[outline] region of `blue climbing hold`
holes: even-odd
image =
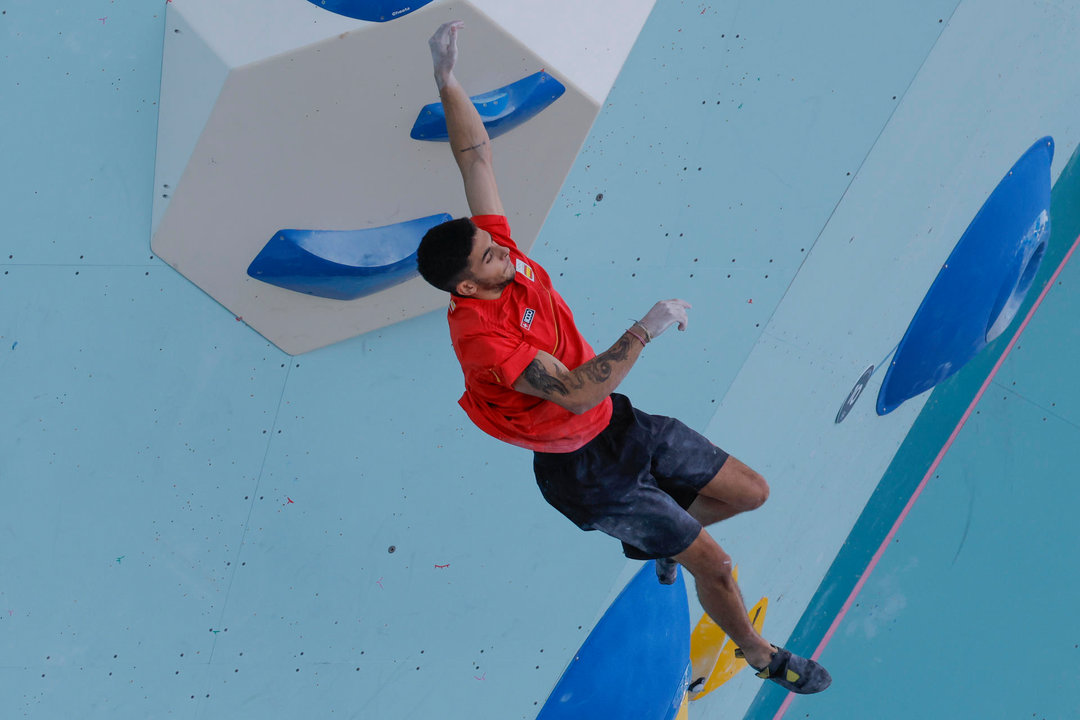
[[[554,102],[565,93],[565,86],[545,71],[541,70],[509,85],[470,98],[480,115],[490,137],[495,138],[524,123],[535,116]],[[445,113],[441,103],[432,103],[422,108],[409,135],[414,139],[430,141],[448,141]]]
[[[352,300],[381,291],[417,276],[416,252],[423,235],[431,228],[452,218],[450,214],[443,213],[391,225],[360,230],[336,231],[284,229],[277,232],[252,262],[246,272],[253,278],[297,292],[333,299]]]
[[[401,0],[308,0],[313,4],[334,13],[356,19],[374,22],[385,22],[396,19],[419,9],[433,1],[431,0],[414,0],[408,3]]]
[[[884,416],[906,401],[954,374],[989,343],[1002,334],[1015,317],[1031,287],[1046,250],[1049,237],[1050,169],[1054,148],[1053,138],[1044,137],[1029,148],[1000,182],[965,231],[935,279],[902,338],[885,377],[877,399],[877,413]]]
[[[661,585],[657,580],[653,561],[648,561],[607,610],[573,658],[538,715],[537,720],[578,720],[582,718],[633,718],[641,720],[672,720],[679,713],[690,678],[690,626],[685,585],[680,569],[673,585]]]

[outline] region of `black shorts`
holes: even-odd
[[[622,541],[625,556],[635,559],[670,557],[683,551],[695,540],[703,526],[686,511],[700,491],[719,471],[729,455],[677,419],[645,413],[633,408],[625,396],[612,393],[613,415],[608,427],[582,448],[570,453],[534,453],[534,470],[540,490],[547,501],[583,530],[599,530]]]

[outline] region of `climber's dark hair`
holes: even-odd
[[[423,237],[417,251],[417,267],[422,277],[433,286],[447,292],[454,293],[457,284],[467,277],[468,262],[477,228],[470,218],[464,217],[442,223],[430,229]]]

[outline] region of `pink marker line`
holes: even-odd
[[[1073,254],[1080,244],[1080,237],[1077,237],[1013,336],[1008,345],[991,371],[947,440],[875,553],[831,625],[811,657],[818,660],[851,607],[913,506],[955,440],[1021,335]],[[772,720],[781,720],[796,695],[790,691]]]

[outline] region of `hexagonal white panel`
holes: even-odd
[[[437,101],[427,40],[438,24],[451,19],[465,20],[456,75],[473,96],[501,87],[543,69],[567,87],[564,95],[531,120],[493,141],[501,195],[519,244],[530,248],[654,1],[600,0],[579,8],[569,0],[522,4],[488,0],[435,3],[386,23],[363,22],[328,12],[305,0],[176,0],[168,5],[156,174],[153,251],[290,355],[305,352],[441,307],[447,298],[417,277],[379,293],[347,302],[293,292],[247,277],[247,266],[279,229],[354,230],[382,226],[444,212],[459,216],[468,213],[460,178],[446,143],[415,141],[408,134],[422,106]]]

